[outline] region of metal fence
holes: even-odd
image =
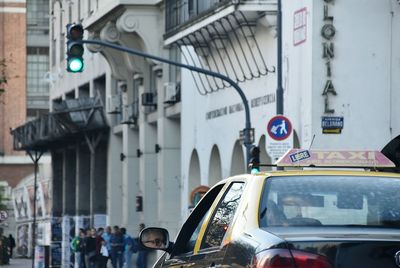
[[[166,31],[167,35],[177,29],[182,25],[190,21],[209,13],[218,8],[222,6],[233,4],[260,4],[271,3],[271,0],[166,0]]]

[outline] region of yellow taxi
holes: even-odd
[[[283,268],[391,268],[400,267],[400,174],[390,171],[396,168],[392,162],[382,154],[376,151],[316,151],[293,149],[284,155],[275,166],[287,169],[301,168],[296,170],[279,170],[234,176],[220,182],[210,189],[194,209],[182,227],[175,241],[170,241],[168,231],[162,228],[150,227],[141,232],[139,242],[142,247],[166,251],[153,267],[226,267]]]

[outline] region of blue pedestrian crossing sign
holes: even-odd
[[[269,122],[267,127],[267,131],[270,137],[275,140],[280,141],[287,139],[290,135],[292,131],[292,126],[290,120],[284,116],[280,115],[272,117]]]

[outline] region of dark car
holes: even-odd
[[[207,267],[320,268],[336,267],[345,268],[389,268],[400,267],[400,174],[367,170],[314,169],[310,170],[272,171],[265,173],[248,174],[231,177],[216,184],[202,199],[192,212],[182,227],[175,242],[170,242],[167,230],[160,228],[148,228],[142,231],[140,238],[141,244],[147,248],[164,250],[165,254],[156,262],[155,267]],[[367,164],[377,169],[381,157],[374,152],[358,153],[339,152],[331,156],[329,160],[337,159],[336,164],[342,162],[349,166]],[[324,160],[317,161],[319,156],[330,156],[308,151],[308,160],[326,166]],[[299,158],[294,151],[286,156],[295,164],[301,166]]]

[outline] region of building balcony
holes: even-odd
[[[165,0],[166,20],[166,26],[164,38],[166,46],[178,41],[186,43],[185,39],[188,35],[205,29],[210,33],[209,36],[210,40],[214,36],[222,36],[222,33],[235,29],[236,24],[247,25],[255,24],[257,20],[265,13],[276,13],[276,0]]]
[[[266,40],[265,35],[275,36],[277,5],[277,0],[165,0],[166,26],[164,37],[164,45],[179,48],[183,61],[187,64],[219,73],[229,77],[237,83],[255,79],[275,71],[275,67],[270,64],[270,60],[264,54],[268,45],[259,43]],[[209,94],[231,86],[224,81],[209,76],[205,76],[192,72],[195,84],[201,94]]]

